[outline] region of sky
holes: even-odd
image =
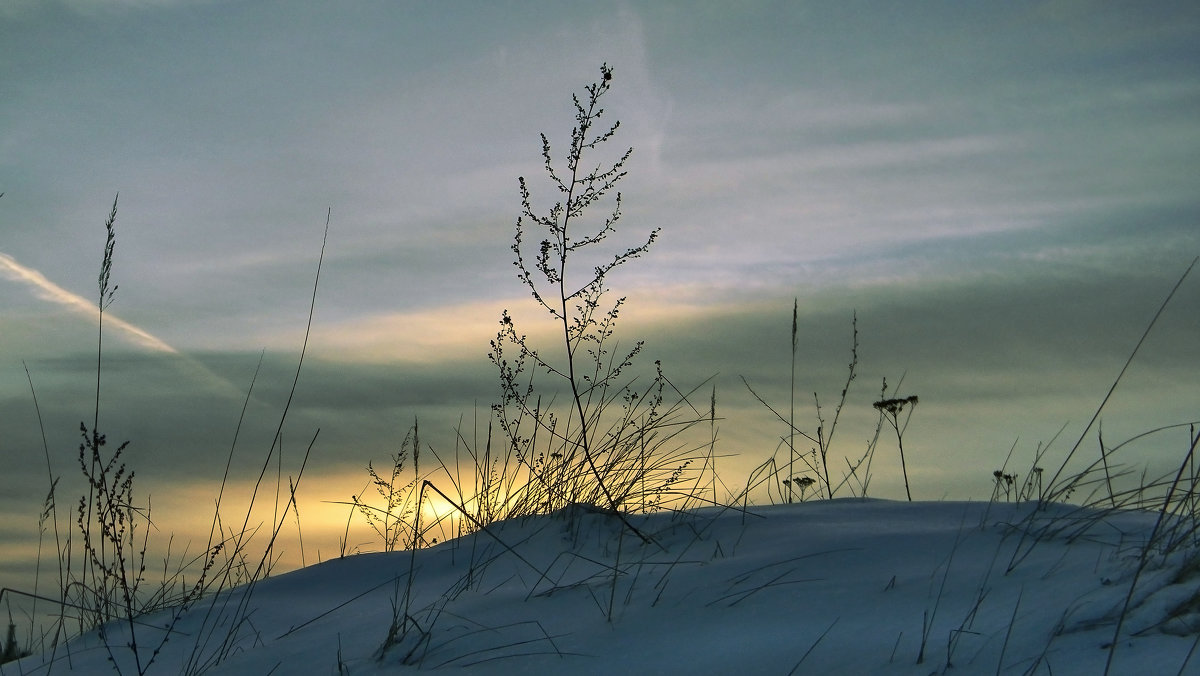
[[[517,177],[528,178],[536,205],[550,203],[538,134],[546,133],[558,158],[566,147],[573,117],[570,95],[614,68],[605,116],[622,123],[612,146],[632,147],[614,249],[638,244],[655,227],[662,235],[647,255],[612,273],[612,295],[628,297],[617,336],[625,346],[644,339],[642,374],[657,360],[680,389],[715,386],[727,482],[737,484],[775,451],[784,427],[746,390],[742,376],[779,411],[788,406],[793,301],[798,304],[796,425],[814,431],[813,392],[828,418],[845,383],[856,316],[858,367],[831,452],[836,459],[860,457],[873,433],[882,380],[921,401],[903,438],[915,498],[987,498],[995,468],[1026,471],[1039,447],[1056,437],[1048,462],[1057,462],[1077,440],[1160,304],[1200,250],[1200,11],[1193,2],[837,3],[776,2],[458,3],[172,0],[8,0],[0,12],[0,478],[0,581],[19,579],[30,567],[49,479],[41,428],[64,503],[77,474],[78,423],[95,415],[97,282],[107,214],[119,192],[112,280],[119,288],[105,315],[99,427],[113,439],[132,441],[125,455],[165,530],[188,534],[210,508],[253,379],[232,474],[241,487],[258,475],[296,374],[328,214],[329,230],[305,361],[283,433],[283,484],[316,434],[300,500],[310,544],[328,553],[345,522],[344,500],[364,485],[367,461],[386,462],[415,418],[431,447],[453,455],[456,423],[467,437],[483,433],[500,386],[486,354],[504,308],[538,344],[553,344],[553,325],[536,312],[514,272],[510,248],[520,205]],[[1105,408],[1100,427],[1109,446],[1149,430],[1200,419],[1200,277],[1188,278]],[[1185,431],[1167,430],[1130,445],[1130,467],[1164,471],[1184,448]],[[879,444],[870,494],[894,499],[905,494],[893,438]],[[1099,448],[1094,425],[1080,453]]]

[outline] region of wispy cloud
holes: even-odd
[[[95,318],[98,314],[96,303],[59,286],[48,279],[41,272],[18,263],[11,255],[0,252],[0,276],[26,286],[40,299],[64,306],[77,313]],[[150,333],[130,323],[109,314],[107,318],[108,325],[115,328],[132,342],[142,347],[158,352],[178,354],[177,350]]]
[[[64,8],[83,15],[92,15],[102,12],[154,9],[161,9],[173,7],[200,4],[206,0],[59,0],[59,2],[43,2],[39,0],[8,0],[0,9],[0,16],[18,17],[23,13],[32,13],[39,10],[44,11],[50,4],[53,9]]]
[[[406,312],[376,313],[333,324],[319,325],[313,328],[313,344],[337,353],[340,359],[359,361],[382,361],[437,362],[451,355],[478,354],[481,359],[486,352],[488,340],[497,333],[501,307],[526,304],[521,299],[511,303],[471,302]],[[292,341],[290,337],[277,342]],[[269,345],[277,340],[267,339]]]

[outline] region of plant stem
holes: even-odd
[[[795,375],[798,323],[798,298],[794,298],[791,337],[791,364],[790,385],[789,430],[788,445],[789,449],[788,480],[787,484],[788,490],[788,503],[792,503],[793,485],[795,479],[794,468],[795,450],[794,446],[795,426]]]
[[[912,499],[907,471],[902,440],[902,434],[898,432],[898,445],[906,491],[908,501],[911,503]]]

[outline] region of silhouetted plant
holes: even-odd
[[[494,455],[489,431],[488,446],[481,450],[477,444],[468,449],[483,475],[487,503],[502,502],[525,513],[557,509],[573,502],[596,502],[618,514],[641,505],[645,510],[661,504],[664,492],[679,481],[691,455],[666,445],[694,423],[709,419],[700,414],[682,421],[676,417],[685,408],[697,411],[658,368],[649,385],[635,390],[625,373],[644,347],[639,340],[630,350],[618,350],[613,337],[625,297],[606,303],[608,274],[646,252],[660,232],[653,229],[639,245],[607,253],[597,251],[613,231],[621,215],[621,194],[615,190],[633,150],[629,147],[609,162],[592,163],[590,156],[614,137],[620,123],[597,127],[605,111],[599,104],[614,80],[611,67],[602,65],[600,81],[585,87],[586,97],[573,96],[576,117],[563,169],[556,166],[547,136],[541,135],[543,164],[550,183],[561,196],[545,213],[536,211],[526,178],[519,178],[522,212],[517,220],[512,248],[520,281],[561,329],[561,357],[546,356],[521,333],[507,310],[502,313],[499,330],[488,356],[499,370],[502,398],[492,409],[508,448]],[[533,383],[537,372],[549,375],[570,392],[563,411]],[[592,208],[608,203],[607,217],[589,227],[584,218]],[[514,483],[510,458],[527,470],[529,481],[521,486]],[[600,261],[585,274],[575,275],[572,262],[582,268],[581,259]],[[664,405],[664,387],[681,395],[678,404]],[[541,240],[530,253],[527,240],[540,236]],[[491,481],[493,467],[504,482]],[[511,358],[505,348],[516,348]]]
[[[799,501],[804,501],[806,491],[817,482],[812,477],[804,476],[795,476],[789,479],[784,479],[783,482],[789,489],[789,495],[792,490],[799,492]]]
[[[92,426],[79,422],[81,438],[77,461],[87,487],[74,506],[75,536],[58,537],[57,493],[59,478],[52,473],[48,445],[45,452],[51,484],[39,519],[39,530],[50,520],[54,524],[59,574],[59,612],[49,639],[49,651],[55,651],[66,631],[69,608],[80,632],[98,629],[114,668],[120,673],[115,650],[126,648],[139,675],[149,670],[183,610],[202,593],[208,574],[222,545],[212,546],[201,555],[183,563],[179,573],[167,576],[164,563],[164,578],[157,588],[144,590],[151,523],[149,499],[140,507],[134,497],[134,471],[121,459],[129,441],[108,452],[106,435],[100,432],[104,313],[115,299],[116,285],[112,283],[117,197],[105,222],[105,240],[97,283],[98,320],[95,392]],[[162,625],[157,644],[139,646],[138,616],[170,606],[175,606]],[[194,566],[200,570],[190,587],[182,579],[182,569]],[[119,646],[109,639],[119,627],[113,621],[120,621],[127,633]],[[31,375],[30,386],[37,406]]]
[[[352,496],[352,503],[369,525],[383,541],[385,552],[419,546],[420,542],[413,539],[401,540],[408,536],[419,537],[409,524],[413,519],[417,508],[415,488],[419,480],[420,439],[418,422],[414,420],[414,424],[402,441],[400,450],[391,456],[392,466],[388,477],[381,476],[369,460],[367,470],[371,479],[370,483],[383,500],[383,507],[368,504],[365,494]],[[411,451],[414,464],[414,476],[411,481],[400,483],[400,477]]]
[[[897,435],[899,451],[907,498],[912,501],[911,492],[907,472],[903,444],[903,435],[919,397],[915,395],[904,398],[890,398],[875,402],[873,406],[882,413],[885,419],[893,428]],[[904,411],[907,406],[907,414],[903,423],[899,422],[898,418]]]
[[[1011,501],[1015,483],[1018,475],[1007,473],[1001,470],[994,470],[993,475],[994,483],[993,487],[992,500],[998,500],[1002,495],[1006,501]]]
[[[108,440],[99,431],[104,312],[113,302],[117,286],[110,285],[115,245],[115,221],[118,195],[105,223],[106,238],[98,280],[98,315],[96,389],[93,425],[90,431],[82,421],[78,460],[88,486],[88,496],[81,496],[77,508],[77,523],[81,537],[83,577],[78,586],[84,606],[91,611],[89,623],[100,628],[103,636],[105,623],[117,618],[126,619],[129,632],[129,648],[139,675],[145,671],[138,648],[134,617],[140,610],[137,603],[138,590],[146,569],[145,559],[149,530],[149,506],[142,510],[134,506],[133,487],[134,474],[120,459],[129,442],[124,442],[107,458],[101,453]],[[145,520],[145,532],[138,543],[138,524],[135,516]],[[106,639],[105,646],[114,664],[113,647]]]
[[[846,382],[843,386],[833,417],[828,423],[823,415],[818,393],[814,392],[813,397],[817,426],[816,437],[797,428],[795,421],[795,369],[798,344],[798,299],[794,299],[791,330],[791,374],[789,386],[789,410],[786,418],[757,393],[743,375],[742,380],[749,392],[787,427],[787,434],[781,438],[781,444],[788,449],[788,459],[785,467],[775,464],[774,456],[763,465],[774,467],[771,473],[777,482],[779,472],[785,471],[782,491],[785,502],[792,502],[799,487],[794,471],[796,460],[802,462],[818,479],[827,498],[832,499],[838,489],[849,482],[873,448],[855,463],[848,463],[849,474],[836,484],[831,481],[829,471],[829,452],[851,384],[856,378],[858,362],[858,337],[856,313],[852,315],[852,347]],[[797,452],[795,440],[797,434],[813,443],[810,452]],[[865,494],[865,480],[861,482]]]
[[[8,625],[6,636],[4,642],[2,651],[0,651],[0,664],[15,660],[25,656],[29,654],[20,648],[16,638],[16,627],[14,623],[10,621]]]

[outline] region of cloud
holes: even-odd
[[[405,362],[431,362],[472,351],[482,354],[486,351],[487,342],[497,331],[501,306],[491,302],[468,302],[407,312],[375,313],[333,324],[314,326],[312,344],[320,350],[334,352],[347,361]]]
[[[164,9],[175,7],[185,7],[190,5],[211,4],[214,0],[57,0],[6,0],[0,7],[0,17],[17,18],[49,10],[56,11],[64,9],[83,16],[92,16],[102,13]]]

